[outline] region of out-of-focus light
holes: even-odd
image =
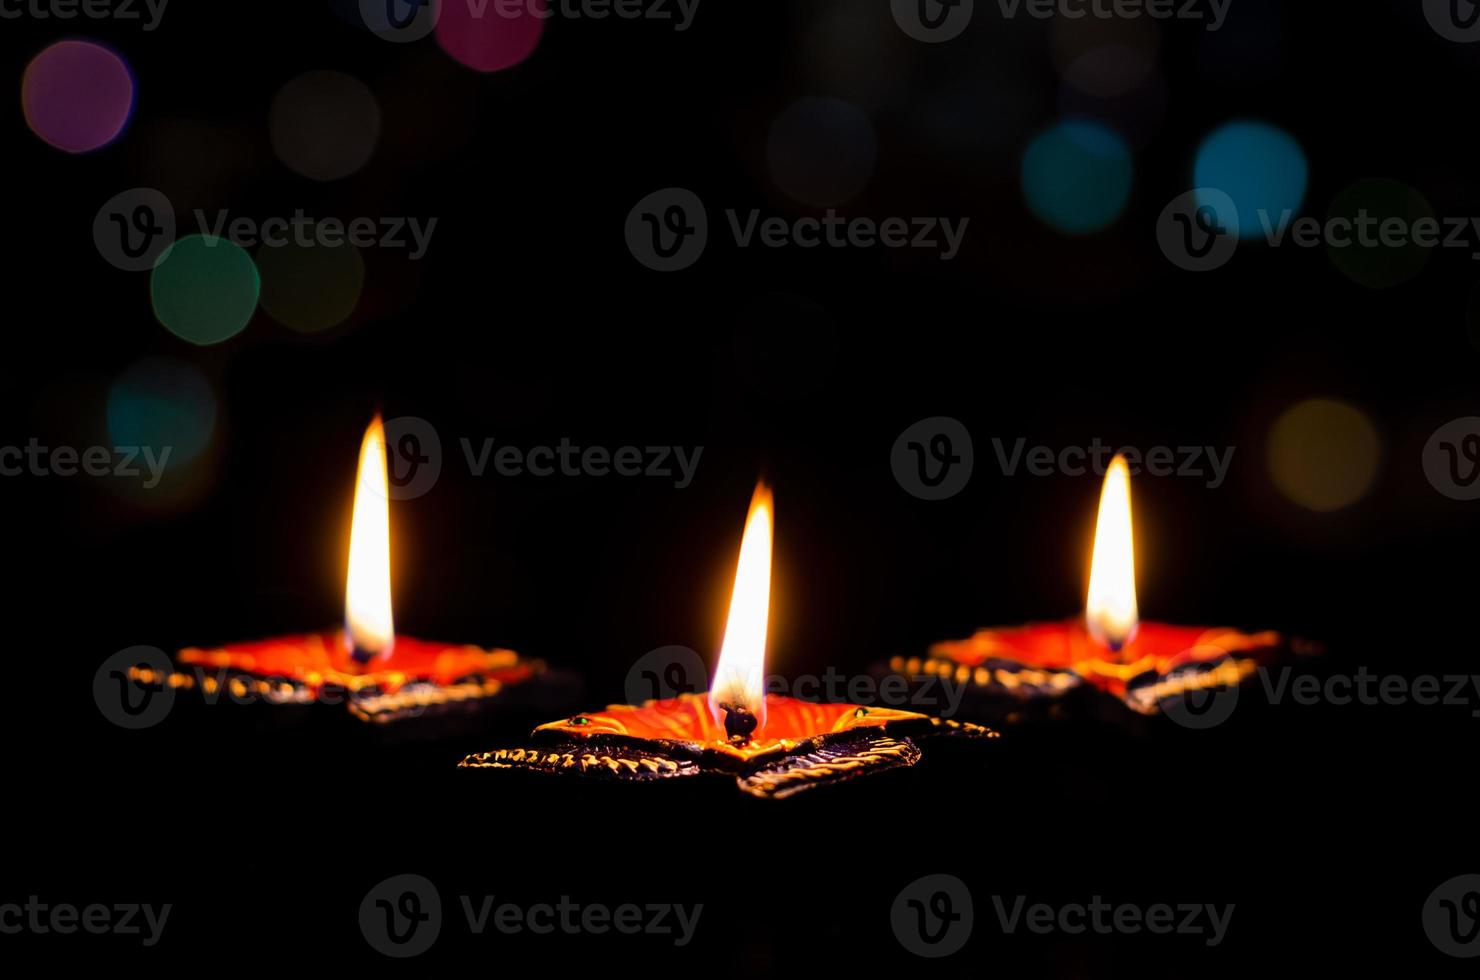
[[[132,114],[135,97],[135,82],[131,71],[122,57],[104,46],[89,41],[65,40],[51,45],[34,57],[23,74],[22,97],[24,116],[33,133],[52,146],[71,153],[85,153],[108,145],[122,133]]]
[[[485,4],[453,2],[442,4],[436,26],[436,39],[446,53],[461,64],[479,72],[496,72],[516,66],[530,57],[539,45],[549,13],[545,0],[531,0],[526,4],[509,5],[490,0]]]
[[[1347,403],[1325,398],[1304,400],[1285,411],[1272,426],[1267,447],[1267,465],[1274,484],[1287,499],[1314,512],[1328,512],[1343,509],[1367,495],[1376,475],[1380,454],[1380,439],[1374,425],[1365,413]]]
[[[320,181],[336,180],[357,172],[366,164],[373,154],[380,135],[380,111],[373,93],[360,81],[343,73],[331,71],[310,71],[293,79],[281,88],[273,100],[269,120],[271,142],[278,157],[288,167],[303,176]]]
[[[156,316],[163,325],[181,339],[201,346],[219,343],[239,333],[251,319],[259,298],[260,278],[251,257],[241,248],[228,240],[197,234],[179,239],[161,256],[151,275],[151,296]]]
[[[287,327],[304,332],[317,332],[335,327],[349,318],[359,300],[365,281],[365,267],[359,250],[348,241],[332,247],[321,244],[303,245],[291,242],[281,246],[259,248],[256,254],[256,263],[261,276],[261,306],[273,318]]]
[[[1089,234],[1106,228],[1120,216],[1129,198],[1133,171],[1130,151],[1119,135],[1104,125],[1086,121],[1068,121],[1056,125],[1034,138],[1023,155],[1021,181],[1027,205],[1038,218],[1055,229],[1071,234]]]
[[[1443,231],[1429,203],[1418,190],[1399,181],[1383,179],[1365,179],[1349,185],[1336,195],[1328,211],[1327,253],[1334,266],[1353,281],[1373,289],[1387,288],[1408,281],[1418,274],[1428,262],[1433,247],[1414,242],[1413,235],[1417,221],[1424,219],[1433,223],[1433,239],[1442,240]],[[1394,239],[1383,224],[1396,222],[1402,238]]]
[[[189,464],[207,448],[214,432],[217,409],[215,395],[209,382],[189,363],[174,358],[147,358],[131,365],[118,375],[109,388],[106,407],[106,419],[109,436],[115,445],[151,450],[149,457],[159,461],[167,446],[170,454],[164,458],[165,473],[171,467]]]
[[[1308,180],[1308,168],[1305,155],[1297,141],[1282,129],[1258,121],[1238,121],[1224,125],[1209,135],[1198,148],[1194,168],[1194,187],[1220,190],[1231,199],[1238,212],[1239,237],[1250,238],[1263,235],[1265,226],[1278,227],[1285,212],[1297,215],[1303,202]]]
[[[855,106],[835,98],[809,97],[792,104],[772,122],[767,139],[767,164],[772,181],[785,193],[798,202],[814,207],[831,207],[847,203],[862,191],[873,174],[877,155],[877,143],[873,127],[867,115]]]

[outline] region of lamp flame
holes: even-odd
[[[716,721],[734,733],[737,723],[729,715],[748,712],[755,719],[754,732],[758,733],[765,725],[764,655],[767,636],[771,572],[774,504],[771,490],[762,482],[756,486],[744,530],[726,628],[709,698],[710,710]]]
[[[345,599],[346,645],[355,659],[364,662],[389,656],[394,646],[394,633],[391,592],[387,465],[383,426],[378,414],[366,431],[359,454],[358,474],[354,499]]]
[[[1133,635],[1138,624],[1130,492],[1130,473],[1124,457],[1118,454],[1107,469],[1099,504],[1086,606],[1086,623],[1090,634],[1113,650],[1119,650]]]

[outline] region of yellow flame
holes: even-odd
[[[381,419],[377,415],[366,431],[359,454],[358,475],[354,501],[345,599],[346,643],[351,651],[361,656],[388,657],[394,645],[394,634],[390,574],[390,552],[386,453]]]
[[[774,505],[771,491],[763,482],[757,484],[745,525],[725,633],[709,698],[711,711],[717,722],[723,723],[723,705],[746,707],[756,716],[758,734],[765,724],[764,677],[764,655],[767,636],[771,571]]]
[[[1106,473],[1099,505],[1086,607],[1086,623],[1091,634],[1112,649],[1119,649],[1134,634],[1138,621],[1130,493],[1130,475],[1124,456],[1116,455]]]

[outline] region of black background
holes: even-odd
[[[286,960],[383,968],[355,924],[360,897],[385,876],[412,871],[436,880],[448,909],[462,893],[519,901],[704,903],[697,941],[676,952],[656,937],[468,937],[453,918],[422,964],[454,968],[928,971],[1166,976],[1402,964],[1427,976],[1461,968],[1432,949],[1419,925],[1422,901],[1444,879],[1475,870],[1469,707],[1284,706],[1244,711],[1213,732],[1093,721],[1009,732],[986,751],[930,759],[919,769],[775,804],[685,788],[575,787],[450,768],[461,755],[518,737],[496,727],[412,749],[382,746],[349,723],[291,726],[260,711],[185,710],[146,733],[121,732],[100,717],[88,690],[98,663],[128,645],[176,648],[325,627],[339,616],[352,468],[362,430],[374,411],[427,418],[443,436],[445,471],[431,494],[394,506],[397,627],[414,635],[510,646],[582,674],[590,707],[621,699],[628,666],[667,643],[716,651],[745,507],[758,472],[775,485],[778,516],[770,668],[785,675],[851,670],[984,625],[1072,615],[1081,601],[1097,480],[1001,474],[989,442],[1237,446],[1228,483],[1148,477],[1135,481],[1141,610],[1150,618],[1277,629],[1325,641],[1323,670],[1437,674],[1472,670],[1475,508],[1434,493],[1421,472],[1421,448],[1438,424],[1474,412],[1476,356],[1465,313],[1476,273],[1467,251],[1437,253],[1414,282],[1374,292],[1343,278],[1318,250],[1247,248],[1215,274],[1181,274],[1157,250],[1154,219],[1185,188],[1198,139],[1229,117],[1264,117],[1298,136],[1312,164],[1305,212],[1317,214],[1352,179],[1387,176],[1419,186],[1440,214],[1474,214],[1480,195],[1468,102],[1476,53],[1435,36],[1414,4],[1285,4],[1235,0],[1218,36],[1178,23],[1161,29],[1166,117],[1139,151],[1130,207],[1109,232],[1072,240],[1041,226],[1023,206],[1015,175],[1022,145],[1058,115],[1047,25],[982,9],[963,39],[938,48],[890,38],[906,64],[874,118],[880,162],[852,213],[971,215],[964,254],[948,265],[908,252],[738,249],[720,237],[693,269],[661,276],[634,263],[621,233],[628,210],[653,189],[684,185],[721,208],[802,214],[765,176],[768,121],[798,97],[822,92],[808,40],[825,4],[705,2],[688,33],[644,22],[556,20],[527,64],[479,77],[425,44],[387,45],[321,4],[174,3],[158,29],[74,22],[127,55],[139,77],[140,107],[127,135],[91,156],[60,155],[28,133],[16,98],[5,102],[7,356],[0,358],[0,442],[97,443],[108,379],[142,354],[187,358],[211,378],[221,405],[213,442],[187,493],[155,499],[96,480],[18,477],[0,483],[8,556],[6,853],[0,900],[174,902],[164,942],[144,952],[126,937],[0,937],[39,954],[268,967]],[[438,215],[432,250],[418,268],[373,256],[367,294],[349,325],[309,339],[258,315],[243,334],[215,348],[190,348],[153,321],[146,278],[107,267],[88,233],[103,200],[139,184],[245,214]],[[1288,404],[1322,394],[1358,403],[1379,425],[1385,454],[1372,494],[1331,516],[1304,512],[1276,493],[1263,462],[1267,427]],[[275,162],[265,122],[276,89],[312,67],[349,71],[377,91],[385,118],[380,150],[361,174],[322,186]],[[1230,939],[1213,951],[1194,938],[1001,936],[989,896],[1237,904]],[[695,481],[470,476],[458,438],[505,443],[704,446]],[[916,960],[894,941],[888,905],[908,881],[940,871],[965,879],[978,905],[972,942],[947,961]],[[961,419],[976,439],[976,470],[966,491],[943,503],[917,501],[890,475],[889,448],[906,425],[935,414]],[[16,85],[27,61],[69,25],[5,21],[0,69]],[[163,120],[192,120],[213,136],[192,149],[147,138]]]

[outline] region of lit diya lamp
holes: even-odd
[[[756,797],[778,799],[820,785],[916,764],[923,755],[915,739],[936,735],[996,738],[990,729],[885,707],[814,703],[765,692],[764,660],[768,626],[774,509],[771,491],[762,483],[755,491],[745,526],[725,632],[711,691],[631,705],[614,705],[600,712],[581,714],[537,727],[530,746],[474,754],[461,762],[464,768],[511,769],[624,780],[653,781],[711,773],[733,778],[741,790]]]
[[[176,671],[163,679],[145,667],[132,669],[129,679],[142,684],[166,684],[177,689],[197,689],[206,697],[279,704],[344,703],[353,716],[363,721],[381,723],[456,707],[474,707],[546,671],[542,662],[523,658],[512,651],[426,641],[395,634],[392,611],[388,480],[384,431],[378,416],[365,432],[359,456],[345,592],[345,625],[343,629],[242,643],[214,649],[186,648],[176,655]]]
[[[935,643],[924,657],[893,657],[888,668],[917,682],[953,682],[967,687],[961,703],[967,709],[1015,717],[1024,707],[1054,707],[1070,697],[1103,693],[1115,696],[1140,714],[1153,714],[1198,692],[1235,687],[1259,667],[1292,647],[1278,632],[1244,633],[1234,629],[1180,626],[1140,621],[1136,594],[1129,470],[1124,457],[1117,455],[1107,470],[1101,491],[1084,616],[1065,621],[981,630],[966,639]]]

